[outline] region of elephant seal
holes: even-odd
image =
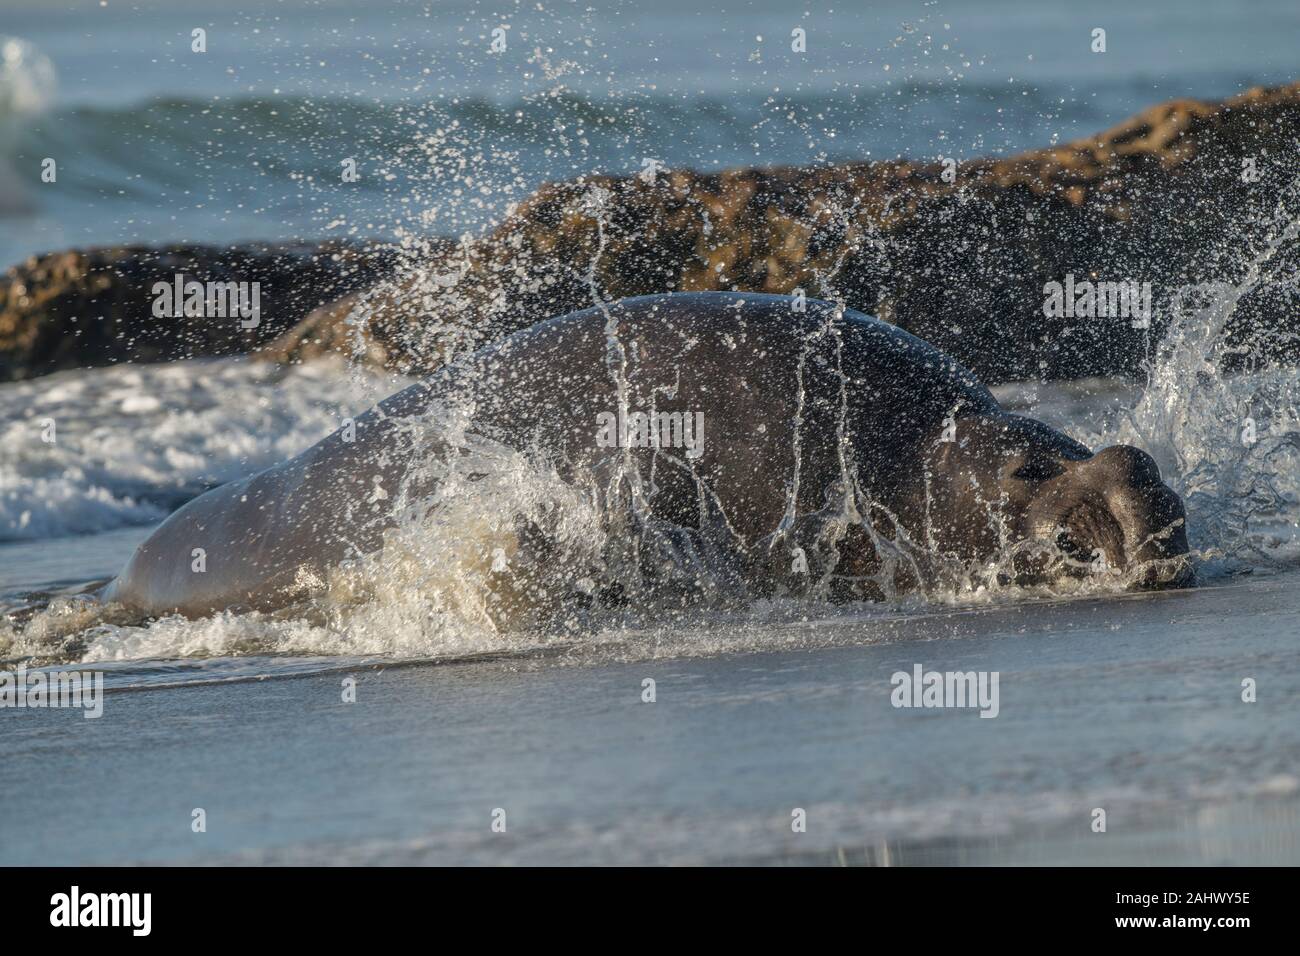
[[[455,462],[472,438],[528,454],[569,487],[585,489],[604,517],[605,565],[562,572],[591,579],[600,601],[631,600],[640,588],[688,601],[706,575],[714,586],[751,595],[809,595],[840,599],[888,597],[908,589],[1014,582],[1031,584],[1102,573],[1135,587],[1187,584],[1191,578],[1183,506],[1146,453],[1119,445],[1095,453],[1045,424],[1004,411],[969,371],[920,339],[868,316],[822,301],[763,294],[683,293],[630,298],[545,321],[453,363],[397,394],[293,459],[200,496],[171,515],[139,548],[102,596],[149,614],[202,615],[226,609],[273,609],[291,602],[340,562],[381,549],[401,510],[435,491],[441,479],[420,462]],[[563,569],[562,558],[546,551],[549,529],[534,517],[518,529],[536,568]],[[463,422],[459,436],[415,426],[450,418]]]

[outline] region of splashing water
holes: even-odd
[[[430,454],[413,464],[394,493],[392,523],[379,550],[347,562],[322,578],[304,577],[300,602],[273,614],[221,614],[197,623],[175,617],[144,623],[78,598],[60,598],[21,629],[0,630],[0,655],[52,660],[119,660],[149,657],[279,654],[375,655],[387,658],[450,657],[533,649],[568,633],[598,644],[615,630],[644,625],[654,630],[707,627],[721,612],[751,624],[773,613],[769,598],[736,592],[738,549],[724,514],[706,516],[697,532],[655,520],[637,495],[638,470],[629,458],[613,481],[624,493],[562,481],[537,451],[509,449],[472,434],[456,409],[434,408],[402,424],[416,447],[456,447],[457,455]],[[1295,522],[1296,374],[1290,369],[1220,373],[1225,331],[1238,302],[1262,281],[1277,250],[1296,237],[1300,223],[1280,225],[1239,286],[1189,289],[1171,304],[1172,318],[1143,395],[1116,425],[1095,437],[1094,446],[1122,441],[1147,447],[1161,462],[1168,481],[1187,500],[1194,547],[1226,569],[1296,560],[1295,550],[1276,532]],[[883,567],[870,583],[893,610],[916,605],[892,586],[901,573],[921,580],[921,561],[942,573],[925,600],[949,605],[1115,592],[1129,582],[1117,576],[1067,579],[1030,589],[1009,584],[1016,561],[1042,544],[1010,541],[988,566],[966,567],[910,539],[888,513],[881,515],[892,536],[861,517],[881,511],[842,455],[839,494],[816,519],[824,570],[816,584],[798,595],[777,595],[782,615],[835,614],[829,600],[839,545],[853,525],[870,535]],[[625,378],[618,324],[601,297],[591,271],[592,302],[605,311],[610,373],[617,384]],[[793,541],[788,520],[757,546],[782,557]],[[1238,437],[1250,410],[1257,418],[1258,441],[1246,444]],[[843,303],[814,337],[836,339]],[[822,294],[835,301],[834,269],[820,278]],[[840,435],[845,429],[844,374],[834,351],[841,382]],[[657,581],[644,577],[645,567],[658,568]],[[621,601],[601,602],[614,587]],[[682,594],[693,598],[683,615]]]
[[[1300,238],[1300,220],[1288,212],[1300,196],[1300,179],[1282,194],[1262,246],[1238,283],[1208,282],[1178,290],[1169,303],[1168,330],[1159,347],[1143,395],[1113,426],[1090,438],[1094,447],[1119,442],[1140,445],[1155,457],[1167,482],[1183,499],[1188,513],[1189,544],[1206,558],[1210,574],[1255,566],[1280,567],[1300,563],[1300,481],[1300,409],[1297,405],[1300,371],[1282,364],[1225,372],[1224,360],[1243,347],[1231,345],[1227,332],[1243,299],[1269,281],[1279,253]],[[1295,336],[1283,329],[1269,334],[1279,342]]]
[[[389,659],[458,658],[486,653],[528,652],[569,636],[596,647],[633,628],[650,628],[643,651],[659,653],[682,642],[660,644],[663,633],[709,629],[723,619],[747,632],[778,619],[834,616],[827,578],[801,595],[766,597],[735,592],[737,551],[724,515],[708,516],[698,531],[657,522],[631,505],[631,495],[562,480],[536,451],[509,449],[468,433],[454,411],[441,407],[405,423],[418,447],[455,445],[458,456],[429,455],[416,463],[391,495],[394,520],[381,549],[346,563],[323,578],[301,580],[303,599],[276,614],[222,614],[197,622],[174,617],[146,623],[78,598],[60,598],[21,627],[0,624],[0,656],[83,661],[283,654],[373,655]],[[1181,304],[1140,400],[1094,444],[1123,441],[1147,447],[1161,462],[1167,479],[1186,499],[1194,546],[1211,559],[1210,571],[1295,562],[1295,548],[1282,532],[1295,524],[1296,374],[1287,368],[1229,374],[1216,371],[1220,337],[1235,304],[1257,281],[1268,260],[1263,256],[1246,281],[1208,305],[1189,294]],[[885,566],[875,583],[886,604],[854,611],[871,616],[934,604],[959,605],[1114,592],[1125,580],[1069,579],[1031,590],[1006,584],[1011,567],[1033,542],[1010,543],[988,567],[946,566],[945,582],[920,599],[902,597],[887,586],[902,569],[926,556],[923,544],[899,535],[872,534]],[[844,492],[822,517],[818,540],[829,567],[852,516],[875,508],[848,467]],[[1248,411],[1255,415],[1259,440],[1247,445],[1239,438]],[[758,544],[783,557],[788,540]],[[620,587],[622,601],[602,602],[602,591]],[[647,565],[659,569],[657,580],[643,577]]]
[[[589,577],[606,539],[587,490],[566,483],[528,455],[464,432],[464,421],[453,410],[439,408],[402,424],[408,438],[440,448],[454,441],[455,455],[430,454],[417,461],[390,496],[376,485],[375,494],[391,497],[394,518],[380,549],[344,562],[321,577],[300,571],[295,602],[276,613],[222,613],[196,622],[175,615],[151,622],[85,595],[58,598],[20,629],[0,623],[0,657],[30,656],[38,660],[124,660],[142,657],[219,656],[258,654],[339,654],[409,658],[435,656],[448,657],[531,647],[540,633],[557,633],[580,626],[585,595],[594,587]],[[529,528],[546,532],[543,544]]]

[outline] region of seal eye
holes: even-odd
[[[1036,458],[1026,460],[1013,474],[1013,478],[1029,482],[1041,482],[1046,481],[1059,475],[1063,472],[1063,468],[1057,463],[1048,459]]]

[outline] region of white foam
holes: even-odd
[[[71,371],[0,386],[0,542],[95,532],[158,521],[186,499],[211,486],[239,478],[294,455],[338,427],[346,415],[358,413],[402,384],[398,381],[347,371],[340,362],[325,361],[287,369],[242,358]]]
[[[0,35],[0,116],[40,113],[49,107],[54,98],[56,87],[56,76],[52,61],[28,41],[16,37]]]

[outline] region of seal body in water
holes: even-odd
[[[304,580],[317,580],[350,556],[375,552],[394,523],[393,505],[429,491],[437,477],[411,478],[432,455],[455,459],[457,442],[411,425],[456,415],[471,434],[534,456],[563,480],[588,488],[609,520],[612,540],[635,560],[634,576],[644,586],[689,593],[692,565],[747,594],[818,594],[832,598],[879,598],[906,589],[1014,581],[1024,584],[1103,573],[1136,587],[1190,582],[1183,506],[1146,453],[1125,445],[1093,452],[1044,423],[1005,412],[972,374],[923,341],[873,318],[823,302],[757,294],[690,293],[634,297],[546,321],[466,357],[402,391],[291,460],[203,495],[175,512],[142,544],[102,596],[149,614],[201,615],[225,609],[275,609],[299,598]],[[593,572],[606,598],[625,588],[606,569]],[[521,531],[544,541],[545,527]]]

